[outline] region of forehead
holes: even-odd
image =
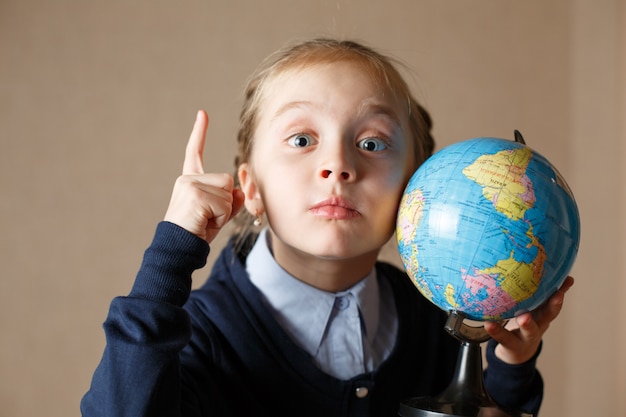
[[[362,60],[344,59],[339,61],[329,62],[324,61],[304,64],[292,65],[281,69],[265,80],[261,97],[261,117],[267,112],[272,113],[278,110],[274,107],[286,106],[290,102],[315,101],[328,105],[339,104],[345,106],[361,106],[366,105],[382,107],[388,107],[390,111],[395,112],[398,119],[408,116],[408,108],[403,93],[395,90],[389,80],[379,69],[365,64]]]

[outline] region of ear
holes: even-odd
[[[258,184],[253,173],[249,163],[242,163],[238,169],[238,177],[241,188],[245,195],[245,206],[248,212],[254,216],[262,215],[265,211]]]

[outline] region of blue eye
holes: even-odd
[[[378,138],[367,138],[358,142],[358,147],[364,150],[371,152],[381,151],[387,148],[386,143],[382,140]]]
[[[290,145],[294,147],[301,148],[307,147],[313,144],[313,139],[308,135],[302,134],[298,134],[293,136],[288,140],[289,145]]]

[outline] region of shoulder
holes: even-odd
[[[266,310],[259,291],[250,280],[245,265],[245,260],[238,257],[232,240],[222,249],[214,263],[208,278],[201,286],[193,290],[188,302],[185,307],[190,313],[193,320],[207,320],[232,326],[232,317],[249,317],[265,314]]]
[[[195,301],[201,299],[211,298],[212,302],[229,301],[234,292],[241,292],[240,283],[249,281],[244,261],[238,258],[231,241],[223,248],[222,248],[214,262],[209,274],[204,283],[192,291],[190,301]]]

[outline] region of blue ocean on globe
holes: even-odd
[[[398,213],[396,232],[399,252],[408,274],[417,288],[426,298],[445,311],[456,311],[473,320],[498,320],[511,318],[523,312],[532,310],[542,304],[560,287],[574,264],[580,242],[580,218],[573,194],[563,177],[547,159],[524,144],[500,138],[476,138],[450,145],[431,156],[412,176],[402,197]]]

